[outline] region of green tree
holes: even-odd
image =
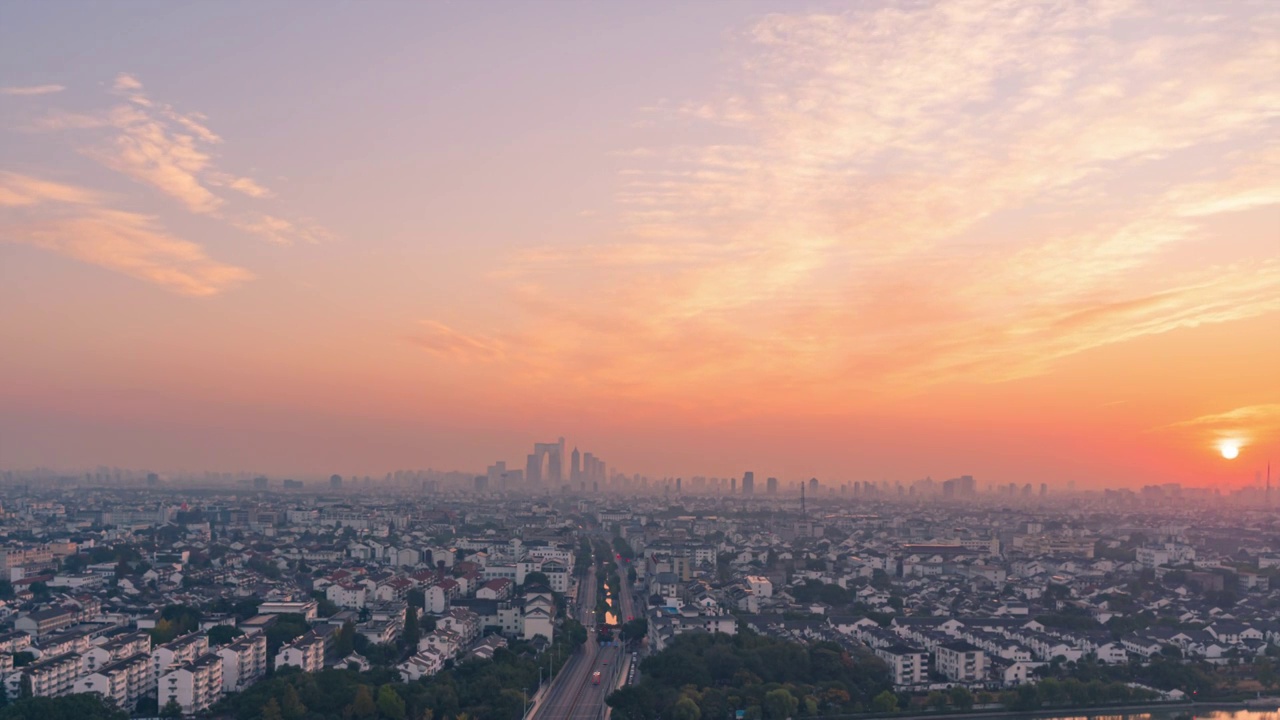
[[[419,619],[419,609],[410,605],[407,609],[405,622],[402,635],[402,641],[405,646],[412,647],[416,647],[420,636]]]
[[[966,710],[972,708],[974,701],[973,695],[967,688],[960,686],[955,686],[950,690],[949,695],[951,704],[956,708]]]
[[[695,701],[686,695],[674,704],[671,714],[672,720],[700,720],[702,716],[701,710]]]
[[[279,704],[275,698],[270,698],[262,710],[261,720],[283,720],[282,712]]]
[[[382,717],[392,720],[404,720],[406,711],[405,703],[389,683],[380,687],[377,698],[377,708]]]
[[[228,644],[237,637],[244,635],[244,632],[235,627],[228,625],[218,625],[209,629],[208,634],[209,643],[216,646]]]
[[[182,716],[183,712],[182,706],[175,700],[169,700],[160,710],[159,715],[163,718],[179,718]]]
[[[306,715],[307,709],[301,700],[296,689],[293,685],[287,685],[284,690],[280,704],[280,710],[283,716],[284,720],[299,720]]]
[[[872,709],[874,712],[885,713],[896,712],[898,709],[898,698],[892,691],[886,690],[875,696],[872,702]]]
[[[354,624],[348,621],[343,625],[335,636],[334,647],[334,652],[338,658],[347,658],[354,650],[354,641],[356,630]]]
[[[645,685],[627,685],[611,694],[607,699],[607,703],[613,710],[613,716],[619,720],[652,720],[658,716],[655,709],[656,701],[653,695]]]
[[[348,708],[348,714],[353,717],[362,718],[370,718],[377,714],[377,707],[373,697],[371,689],[368,685],[361,684],[357,687],[354,699]]]
[[[799,710],[799,702],[797,698],[784,688],[779,688],[765,693],[763,704],[764,713],[766,720],[787,720]]]
[[[929,693],[926,701],[929,706],[939,710],[944,709],[948,703],[947,696],[941,691],[934,690]]]

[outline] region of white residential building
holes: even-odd
[[[219,699],[223,692],[223,660],[218,654],[208,653],[200,656],[193,661],[181,664],[164,675],[159,679],[157,701],[162,710],[170,701],[176,701],[182,708],[183,714],[193,714],[205,711]]]
[[[969,683],[983,681],[986,677],[986,659],[984,651],[968,642],[961,641],[941,644],[935,650],[937,670],[953,682]]]
[[[238,692],[244,690],[265,676],[267,669],[267,644],[265,635],[258,634],[251,636],[242,636],[229,644],[215,649],[216,654],[223,659],[223,692]]]
[[[929,655],[925,650],[904,645],[892,645],[892,646],[874,649],[874,653],[888,664],[891,672],[895,688],[902,688],[923,685],[928,682]]]
[[[151,661],[149,653],[139,652],[131,656],[109,662],[89,671],[75,680],[72,691],[76,693],[96,693],[122,710],[131,711],[135,708],[138,699],[151,691],[150,673]]]
[[[281,647],[275,656],[274,665],[276,669],[289,665],[299,667],[305,672],[316,672],[323,669],[325,650],[325,644],[324,639],[313,632],[309,632],[301,637]]]

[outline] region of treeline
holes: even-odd
[[[128,720],[128,714],[105,702],[97,694],[75,694],[56,698],[41,697],[21,699],[0,709],[0,720]]]
[[[667,649],[643,661],[640,669],[641,683],[620,689],[607,698],[618,720],[723,718],[743,709],[749,718],[772,718],[896,709],[897,703],[892,691],[888,667],[867,652],[853,652],[831,641],[807,645],[774,639],[746,631],[733,636],[696,633],[678,636]]]
[[[523,715],[525,697],[536,689],[540,677],[545,678],[549,669],[556,672],[585,639],[586,631],[571,620],[551,650],[536,657],[527,643],[517,642],[495,653],[493,660],[466,661],[412,683],[404,683],[396,670],[381,668],[362,673],[348,669],[331,669],[309,674],[289,668],[239,694],[226,696],[213,711],[215,715],[231,716],[239,720],[436,720],[478,719],[489,720],[516,720]]]

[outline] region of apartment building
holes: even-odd
[[[139,652],[130,656],[112,661],[87,672],[76,679],[73,684],[73,693],[97,693],[120,709],[132,711],[136,705],[138,699],[149,692],[151,688],[151,658],[148,652]]]
[[[181,707],[184,714],[194,714],[208,709],[219,699],[223,692],[223,658],[213,653],[204,653],[192,661],[186,662],[176,667],[161,677],[158,682],[158,704],[163,709],[170,701],[176,701]]]
[[[20,652],[26,650],[31,647],[33,638],[31,634],[23,631],[9,631],[11,632],[0,633],[0,653],[6,653],[10,654]]]
[[[324,668],[325,644],[324,638],[318,635],[314,631],[310,631],[301,637],[281,647],[275,656],[274,665],[277,669],[289,665],[299,667],[305,672],[316,672]]]
[[[217,648],[214,652],[223,659],[223,692],[236,692],[244,690],[265,676],[267,669],[267,644],[265,635],[258,634],[251,636],[243,636],[227,645]]]
[[[93,672],[103,666],[125,658],[130,658],[140,653],[150,655],[152,647],[150,635],[143,632],[134,632],[115,637],[95,645],[91,645],[81,653],[82,663],[82,672]]]
[[[157,679],[169,673],[172,668],[191,663],[208,651],[208,636],[202,633],[192,633],[165,644],[153,648],[151,652],[152,662],[152,669],[151,676]]]
[[[52,563],[54,555],[52,547],[47,545],[32,547],[11,547],[0,548],[0,572],[7,578],[11,569],[30,565],[44,565]]]
[[[69,605],[36,611],[19,617],[14,622],[15,630],[26,632],[38,638],[51,634],[68,627],[78,622],[80,615],[80,608]]]
[[[7,689],[10,697],[16,698],[27,692],[34,697],[58,697],[72,692],[74,682],[80,671],[80,656],[74,652],[55,655],[30,664],[11,674],[7,680]]]
[[[923,649],[900,644],[884,647],[874,648],[874,653],[888,664],[891,671],[894,688],[903,688],[927,684],[928,680],[929,656],[928,652]]]
[[[937,670],[953,682],[979,682],[986,679],[986,661],[985,652],[971,643],[961,641],[941,644],[935,650]]]

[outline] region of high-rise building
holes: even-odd
[[[754,474],[751,470],[744,473],[742,481],[742,493],[744,496],[753,494],[754,488]]]
[[[571,459],[570,478],[571,482],[578,482],[582,476],[582,471],[581,456],[579,450],[575,447],[572,452]],[[591,457],[589,453],[587,457]]]
[[[343,479],[339,474],[334,474],[330,476],[329,482],[331,489],[341,489],[343,484]]]
[[[776,495],[778,488],[778,481],[776,477],[768,477],[766,481],[766,493],[769,495]]]
[[[734,495],[737,491],[737,478],[731,478],[730,483],[729,494]]]
[[[812,496],[816,496],[818,492],[819,488],[819,483],[818,478],[814,477],[809,480],[809,494]]]

